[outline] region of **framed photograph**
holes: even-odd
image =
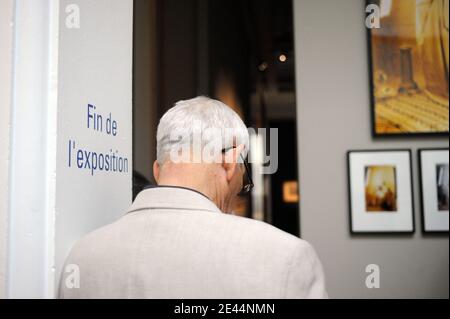
[[[449,149],[419,149],[418,153],[419,161],[420,188],[421,192],[422,214],[422,226],[424,232],[449,232]]]
[[[449,133],[449,17],[448,0],[368,0],[367,4],[375,4],[375,17],[379,17],[379,28],[368,28],[369,66],[372,107],[372,128],[374,136],[444,135]]]
[[[411,155],[411,150],[354,150],[347,153],[348,168],[349,197],[350,217],[350,228],[352,233],[414,233],[414,219]]]

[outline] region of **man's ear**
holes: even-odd
[[[158,184],[160,170],[160,166],[158,162],[157,161],[156,159],[153,164],[153,175],[156,182]]]
[[[234,175],[240,161],[239,162],[240,155],[243,151],[246,145],[242,144],[238,146],[227,151],[225,154],[224,163],[223,161],[222,165],[226,172],[226,177],[228,182],[232,180],[233,175]]]

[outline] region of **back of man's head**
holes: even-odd
[[[180,160],[180,157],[191,162],[203,162],[208,161],[207,155],[211,154],[215,151],[217,155],[221,150],[240,145],[244,145],[244,152],[247,152],[249,147],[249,137],[247,129],[245,125],[237,113],[224,103],[204,96],[200,96],[192,99],[179,101],[163,115],[159,123],[157,131],[157,161],[161,165],[170,158],[173,161]],[[185,151],[185,154],[180,155],[180,151]]]

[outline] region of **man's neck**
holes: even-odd
[[[185,183],[177,179],[178,180],[170,179],[162,179],[158,182],[158,186],[170,186],[183,188],[190,189],[202,194],[208,198],[208,199],[212,200],[211,195],[206,191],[200,187],[191,183]]]
[[[203,194],[213,202],[214,202],[219,209],[223,211],[224,207],[224,203],[220,202],[223,196],[220,195],[216,186],[210,176],[211,174],[210,167],[203,166],[200,164],[188,164],[170,163],[171,162],[165,164],[161,169],[159,178],[157,182],[158,185],[175,186],[188,188],[194,190]]]

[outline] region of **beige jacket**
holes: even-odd
[[[73,248],[65,265],[72,265],[66,269],[72,270],[75,264],[79,272],[79,288],[69,276],[75,273],[62,271],[60,298],[261,298],[326,298],[323,270],[320,261],[311,245],[266,223],[222,213],[211,200],[196,191],[177,187],[157,187],[146,189],[139,194],[127,213],[115,222],[99,229],[82,238]]]

